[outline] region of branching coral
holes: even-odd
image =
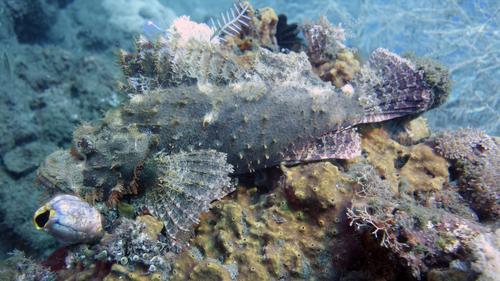
[[[381,241],[380,245],[385,247],[390,248],[397,252],[398,252],[404,248],[409,246],[398,241],[394,234],[388,231],[395,225],[394,219],[394,215],[389,213],[385,219],[379,219],[370,215],[368,212],[366,207],[359,211],[355,211],[353,205],[351,208],[347,208],[347,214],[349,219],[351,220],[350,225],[355,224],[358,231],[363,227],[369,227],[375,230],[371,232],[377,239],[380,231],[382,234]]]

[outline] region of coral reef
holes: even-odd
[[[340,88],[352,80],[360,69],[359,65],[359,61],[355,59],[353,54],[343,43],[346,39],[346,31],[342,28],[340,23],[338,26],[333,25],[327,20],[325,16],[320,16],[318,22],[311,22],[307,19],[302,26],[302,31],[308,45],[307,53],[314,72],[324,81],[329,81],[336,87]]]
[[[473,207],[478,210],[481,214],[488,214],[495,217],[500,217],[500,188],[499,184],[500,176],[499,164],[500,158],[500,149],[498,145],[498,139],[489,136],[481,131],[468,128],[464,129],[460,128],[454,131],[450,130],[443,131],[435,135],[436,150],[444,157],[451,161],[461,183],[465,184],[461,191],[469,196],[474,203]]]
[[[237,265],[240,280],[260,278],[267,279],[314,278],[322,280],[338,280],[348,269],[350,278],[367,280],[374,268],[378,268],[377,279],[392,280],[409,277],[419,279],[439,273],[447,278],[455,274],[465,274],[454,267],[461,263],[466,264],[472,250],[471,241],[480,233],[487,232],[486,228],[480,225],[465,201],[453,190],[446,187],[415,192],[419,183],[411,183],[402,178],[398,178],[399,190],[394,191],[387,179],[382,179],[378,169],[367,163],[370,157],[391,159],[390,153],[373,157],[366,154],[348,162],[321,162],[284,169],[284,176],[270,193],[261,195],[254,189],[240,189],[228,199],[213,203],[211,213],[202,215],[191,244],[195,249],[173,261],[173,268],[178,276],[189,276],[197,264],[205,263],[210,259],[216,260],[219,265]],[[392,142],[387,132],[375,130],[385,142]],[[414,161],[405,165],[418,166],[420,162],[425,163],[425,159],[415,157]],[[362,267],[355,266],[366,253]],[[363,140],[362,150],[370,142]],[[208,278],[216,271],[203,275]],[[432,149],[424,144],[418,144],[414,147],[425,146]],[[439,165],[446,167],[446,160]],[[377,257],[376,261],[368,256]]]
[[[394,191],[387,179],[382,179],[378,169],[368,163],[369,157],[392,159],[389,153],[384,155],[372,156],[365,154],[343,165],[339,163],[323,162],[284,169],[284,176],[269,194],[259,195],[256,189],[240,189],[228,199],[213,203],[212,214],[203,214],[191,243],[203,256],[186,253],[174,261],[173,268],[180,276],[189,275],[197,263],[213,258],[221,265],[237,265],[240,279],[251,278],[277,279],[282,278],[311,278],[337,280],[345,270],[352,270],[365,251],[377,251],[387,259],[371,260],[364,266],[348,274],[353,278],[365,278],[374,273],[368,264],[379,269],[379,279],[394,280],[403,276],[419,279],[437,273],[436,268],[440,269],[443,276],[449,277],[458,270],[452,269],[444,273],[448,266],[467,262],[467,257],[472,251],[471,241],[480,233],[487,231],[485,227],[479,225],[467,203],[456,192],[445,187],[415,192],[419,183],[411,183],[402,178],[398,178],[399,190]],[[393,142],[386,131],[375,130],[385,142]],[[425,163],[425,159],[415,157],[414,161],[405,165],[418,166],[420,162]],[[439,165],[447,168],[446,161],[441,161]],[[370,142],[363,140],[362,150]],[[425,146],[432,149],[424,144],[417,144],[416,147]],[[249,272],[244,264],[250,264]],[[256,256],[247,252],[261,254]]]
[[[436,144],[437,142],[436,150],[444,157],[451,160],[474,158],[479,153],[494,148],[496,144],[493,139],[482,131],[476,130],[469,128],[460,128],[454,131],[446,130],[436,134]],[[475,162],[475,159],[468,160]]]
[[[157,272],[150,273],[150,272],[135,271],[133,272],[129,271],[125,266],[118,264],[113,264],[110,270],[111,270],[110,274],[106,276],[103,280],[108,281],[128,280],[133,281],[159,281],[163,280],[161,274]]]
[[[187,279],[242,280],[312,279],[317,280],[435,280],[455,277],[470,278],[477,274],[493,276],[492,265],[485,261],[496,256],[495,241],[480,212],[496,215],[498,202],[495,187],[498,153],[496,140],[480,133],[467,131],[458,135],[446,132],[429,141],[430,131],[423,120],[407,121],[443,103],[450,90],[447,70],[443,66],[411,56],[404,58],[383,49],[376,49],[361,69],[351,52],[341,44],[347,31],[329,23],[322,16],[318,22],[305,24],[307,52],[279,52],[279,39],[289,38],[295,47],[297,25],[288,25],[271,8],[255,9],[244,2],[235,4],[235,14],[224,14],[218,31],[181,17],[155,41],[139,36],[135,53],[119,51],[119,62],[128,82],[120,87],[128,95],[119,108],[108,111],[99,122],[82,123],[73,131],[71,147],[54,152],[44,160],[36,175],[40,184],[51,192],[65,192],[82,198],[68,210],[97,210],[102,213],[105,233],[100,241],[71,240],[72,246],[59,248],[42,263],[7,268],[0,273],[7,278],[23,273],[34,277],[56,273],[61,279],[132,280],[183,280]],[[58,207],[45,205],[35,216],[36,226],[46,229]],[[10,172],[20,174],[28,172],[12,162],[18,149],[5,157]],[[453,146],[459,146],[464,152],[454,159]],[[235,192],[236,178],[242,173],[241,182]],[[80,225],[93,215],[84,213]],[[280,173],[284,175],[276,182],[272,180]],[[457,186],[453,181],[458,174],[460,181]],[[462,199],[470,194],[472,201]]]
[[[401,145],[396,141],[390,138],[390,133],[382,128],[376,128],[363,133],[362,144],[365,158],[357,161],[371,165],[377,169],[377,173],[384,178],[387,185],[395,192],[400,189],[403,181],[407,189],[412,192],[415,191],[424,192],[443,189],[443,185],[449,182],[448,162],[437,154],[432,148],[423,143],[410,146]],[[424,129],[428,132],[430,130]],[[400,141],[406,142],[401,139]]]
[[[167,260],[166,254],[170,249],[169,242],[160,234],[164,224],[148,215],[139,217],[134,220],[130,220],[122,217],[119,225],[110,233],[105,235],[95,251],[94,259],[103,259],[109,261],[114,261],[124,266],[128,266],[131,269],[143,267],[150,271],[160,271],[167,272],[170,266]]]
[[[251,199],[258,195],[256,189],[246,190],[240,187],[232,199],[214,203],[212,213],[200,216],[201,223],[197,228],[192,242],[193,250],[202,253],[201,259],[194,254],[185,254],[174,261],[173,269],[182,276],[192,275],[195,269],[211,259],[216,260],[220,267],[235,265],[238,271],[238,280],[253,280],[308,278],[318,277],[327,278],[338,276],[341,271],[332,264],[335,258],[332,251],[342,253],[340,260],[354,262],[355,248],[351,248],[350,252],[343,252],[346,245],[339,245],[338,241],[348,238],[337,238],[341,230],[341,223],[332,221],[329,217],[345,217],[340,206],[335,210],[332,202],[320,195],[322,201],[328,201],[326,209],[316,210],[306,208],[297,209],[292,206],[300,204],[286,200],[288,191],[284,190],[284,179],[273,192],[262,196],[255,204]],[[317,176],[326,182],[330,179],[321,178],[337,169],[332,165],[326,165],[323,169],[323,163],[309,167],[307,171],[316,172]],[[338,196],[334,200],[342,203],[342,196]],[[297,175],[308,174],[297,171]],[[313,200],[305,197],[312,205]],[[353,237],[350,243],[355,243]],[[198,265],[193,267],[193,263]]]
[[[470,252],[470,242],[480,233],[487,229],[472,221],[446,213],[438,208],[429,208],[407,199],[393,197],[388,200],[375,198],[365,203],[364,207],[354,207],[348,210],[348,216],[354,226],[361,231],[365,228],[379,240],[380,245],[390,249],[396,256],[401,258],[410,268],[412,275],[419,280],[428,272],[429,268],[436,267],[440,264],[450,264],[453,260],[458,259],[464,262],[463,253]]]
[[[15,250],[8,255],[12,256],[6,260],[2,265],[0,269],[0,280],[36,280],[47,281],[55,279],[55,275],[50,269],[43,266],[29,258],[26,258],[25,253],[19,250]]]
[[[263,47],[276,51],[275,28],[277,21],[274,11],[268,8],[262,9],[257,13],[246,2],[235,5],[237,13],[223,20],[218,33],[204,24],[197,24],[185,16],[175,20],[169,29],[154,44],[143,36],[137,39],[137,55],[122,51],[118,52],[128,84],[120,87],[129,96],[118,109],[108,111],[103,119],[95,124],[82,122],[73,132],[73,145],[70,150],[57,151],[46,158],[37,173],[38,180],[45,187],[79,195],[91,203],[106,201],[112,209],[124,195],[145,195],[143,206],[152,215],[164,223],[171,246],[185,243],[177,236],[183,237],[202,212],[208,211],[210,202],[221,198],[234,190],[229,174],[239,174],[277,165],[284,161],[288,163],[330,158],[351,158],[360,154],[359,137],[352,125],[376,122],[423,113],[434,104],[436,97],[423,81],[425,70],[417,71],[411,62],[383,49],[377,49],[349,85],[351,91],[339,90],[324,82],[312,71],[310,60],[305,53],[275,53]],[[230,37],[240,39],[245,28],[250,28],[260,47],[244,50],[224,47]],[[256,54],[247,58],[245,52]]]
[[[426,189],[421,182],[408,180],[401,176],[404,166],[411,166],[414,172],[426,166],[430,159],[436,163],[434,170],[448,167],[447,162],[437,154],[409,159],[417,151],[433,150],[433,141],[428,141],[404,146],[389,138],[402,138],[401,134],[390,132],[390,125],[362,128],[361,150],[366,152],[352,160],[332,160],[281,168],[284,175],[265,192],[252,187],[252,182],[243,182],[233,194],[211,204],[210,212],[201,213],[198,224],[187,232],[187,244],[172,246],[164,235],[163,223],[148,215],[128,219],[122,216],[109,226],[108,232],[101,242],[90,247],[63,249],[45,262],[62,276],[101,276],[107,280],[126,278],[133,280],[183,280],[187,278],[217,280],[274,280],[278,279],[357,280],[440,280],[454,277],[471,278],[478,273],[485,278],[495,276],[493,264],[486,260],[495,256],[495,241],[486,227],[482,226],[468,204],[451,184],[442,184],[438,187]],[[396,167],[392,173],[401,175],[391,180],[384,167]],[[132,202],[140,213],[144,203],[138,198]],[[376,143],[385,153],[374,154],[372,150]],[[422,125],[412,124],[405,128],[421,128],[428,132]],[[429,181],[433,180],[422,170],[421,175]],[[402,158],[408,158],[403,166],[398,166]],[[426,124],[420,120],[414,120],[418,124]]]
[[[320,76],[323,81],[330,81],[335,87],[341,88],[354,78],[356,74],[360,69],[358,60],[355,59],[353,53],[346,49],[344,49],[337,54],[336,55],[336,59],[332,61],[326,62],[318,67],[313,69],[318,76]]]

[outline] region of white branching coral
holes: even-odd
[[[186,44],[191,38],[199,42],[210,42],[211,38],[215,31],[214,29],[209,27],[203,23],[198,23],[191,21],[189,16],[182,16],[175,19],[169,29],[165,31],[169,34],[169,40],[179,40],[182,45]],[[212,40],[216,40],[212,43],[218,43],[218,39],[217,37]]]
[[[354,206],[347,209],[347,217],[351,220],[350,225],[351,227],[354,223],[356,225],[356,229],[359,230],[363,227],[368,227],[373,229],[372,234],[377,238],[379,238],[379,232],[382,236],[380,245],[398,252],[404,247],[409,247],[406,244],[398,242],[396,237],[392,233],[388,232],[391,226],[391,221],[393,221],[395,216],[390,213],[386,215],[388,216],[383,220],[378,219],[368,213],[366,206],[364,209],[355,211]]]

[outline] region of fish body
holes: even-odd
[[[416,115],[436,106],[436,94],[426,81],[424,71],[420,70],[410,61],[382,49],[376,50],[352,82],[341,89],[324,82],[314,73],[305,53],[275,53],[263,48],[244,53],[221,48],[219,42],[211,39],[211,30],[181,17],[166,34],[153,43],[141,36],[137,43],[137,55],[120,51],[120,61],[127,79],[127,85],[122,85],[122,89],[128,96],[119,108],[110,110],[97,126],[85,122],[76,128],[73,137],[74,147],[69,151],[55,153],[44,161],[37,174],[40,182],[86,196],[101,194],[110,197],[129,192],[136,193],[144,166],[148,166],[148,175],[155,181],[146,193],[145,205],[153,215],[164,222],[171,238],[197,221],[199,214],[208,210],[209,202],[221,198],[234,189],[228,175],[244,173],[285,163],[328,158],[351,158],[360,154],[358,133],[351,126],[362,123],[377,122],[407,115]]]
[[[203,149],[213,149],[228,154],[228,163],[234,166],[234,173],[241,173],[277,165],[288,155],[323,136],[325,132],[335,131],[342,126],[346,127],[363,117],[363,110],[357,101],[335,91],[320,89],[317,94],[308,89],[264,82],[260,83],[242,83],[216,86],[216,88],[203,91],[196,85],[183,85],[173,88],[133,95],[129,101],[125,102],[123,107],[109,116],[112,121],[125,125],[135,124],[141,132],[147,131],[148,136],[159,139],[153,150],[164,149],[168,154]],[[136,112],[146,112],[142,116]],[[124,112],[134,112],[134,114],[128,114]],[[340,104],[342,108],[335,108]]]

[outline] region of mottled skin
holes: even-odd
[[[94,135],[98,141],[113,139],[116,131],[121,131],[124,144],[120,146],[135,151],[136,143],[135,139],[146,133],[149,140],[149,152],[154,153],[163,149],[167,154],[203,149],[214,149],[228,154],[228,163],[234,165],[234,173],[242,173],[276,165],[287,155],[327,132],[335,130],[340,124],[344,125],[350,120],[354,120],[364,113],[355,100],[346,98],[345,94],[332,91],[311,98],[305,89],[282,87],[271,85],[251,85],[243,84],[220,87],[209,93],[202,93],[196,85],[175,87],[170,89],[150,92],[127,99],[121,108],[108,112],[103,121],[103,128]],[[86,183],[95,185],[102,178],[112,188],[115,183],[110,177],[133,181],[133,169],[146,156],[144,150],[137,150],[138,157],[132,157],[129,152],[125,154],[127,158],[116,162],[104,156],[111,151],[97,148],[87,156],[86,169]],[[111,142],[102,141],[101,147]],[[341,109],[334,109],[339,104],[343,105]],[[137,127],[131,131],[130,127]]]
[[[124,124],[131,123],[148,128],[154,137],[158,137],[158,142],[153,149],[157,150],[165,148],[168,153],[176,153],[181,150],[214,149],[228,154],[228,163],[233,165],[236,173],[242,173],[279,164],[283,157],[293,150],[299,149],[314,138],[322,136],[324,132],[334,131],[340,124],[347,124],[346,120],[358,118],[364,113],[355,100],[346,98],[345,94],[332,91],[311,97],[305,89],[279,86],[271,84],[255,84],[241,83],[228,86],[218,87],[215,91],[208,93],[201,93],[197,86],[181,86],[152,93],[139,97],[143,100],[135,104],[125,103],[123,111],[129,110],[136,112],[144,104],[144,110],[154,111],[159,113],[144,116],[120,114]],[[342,109],[336,109],[337,104],[342,104]]]
[[[177,241],[178,229],[185,231],[194,223],[198,223],[200,213],[208,210],[211,201],[220,199],[235,189],[228,177],[228,173],[240,174],[285,163],[330,158],[349,158],[360,154],[359,137],[351,126],[362,123],[375,122],[421,113],[436,105],[439,97],[426,81],[425,72],[419,69],[410,61],[382,49],[376,50],[352,82],[341,89],[336,89],[316,76],[305,53],[275,53],[259,47],[245,53],[232,49],[222,49],[218,42],[208,39],[211,29],[179,17],[165,36],[160,36],[155,44],[141,36],[137,42],[137,55],[120,51],[120,59],[128,84],[121,87],[128,96],[119,108],[108,111],[99,124],[94,126],[85,123],[76,128],[73,137],[74,146],[70,151],[55,153],[45,160],[37,174],[42,184],[78,194],[93,200],[105,198],[113,205],[123,193],[138,193],[138,187],[146,183],[145,207],[158,219],[163,221],[170,237]]]
[[[170,154],[186,151],[213,149],[227,154],[228,163],[233,165],[235,174],[243,173],[280,164],[283,159],[294,155],[304,147],[316,142],[326,134],[358,123],[380,121],[425,110],[432,104],[432,94],[423,86],[422,73],[412,71],[406,66],[407,62],[385,51],[379,51],[363,75],[359,75],[356,88],[345,92],[323,82],[310,70],[310,65],[297,70],[302,80],[298,82],[274,83],[272,76],[266,81],[248,81],[244,80],[214,84],[200,84],[190,78],[181,83],[169,85],[152,74],[164,86],[150,87],[150,80],[130,83],[129,95],[120,108],[108,112],[102,121],[101,128],[93,128],[89,135],[74,134],[74,142],[85,144],[86,166],[84,173],[84,185],[102,187],[108,190],[121,182],[126,186],[137,180],[137,166],[147,160],[147,156],[160,151]],[[261,49],[260,58],[270,70],[280,69],[284,60],[296,60],[296,65],[304,65],[302,56],[275,54]],[[373,79],[366,75],[380,75],[378,84],[371,85],[364,81]],[[133,64],[127,61],[128,70],[142,61],[134,59]],[[361,100],[368,100],[367,105],[362,105]],[[334,153],[333,157],[342,158]],[[386,66],[386,59],[390,65]]]

